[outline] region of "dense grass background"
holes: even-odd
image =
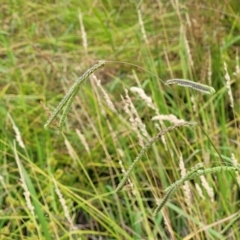
[[[206,168],[231,165],[240,158],[240,133],[239,129],[240,111],[240,63],[239,59],[240,41],[240,6],[237,0],[219,1],[206,0],[198,1],[108,1],[94,0],[44,1],[2,0],[1,4],[0,21],[0,164],[0,239],[190,239],[240,239],[239,200],[239,181],[235,173],[222,172],[195,179],[177,191],[155,218],[153,212],[158,201],[163,197],[165,188],[179,179],[184,168],[188,170],[201,161]],[[56,135],[58,121],[53,122],[49,128],[43,129],[44,124],[54,109],[76,79],[99,59],[129,62],[142,68],[119,62],[110,62],[94,74],[101,80],[100,88],[92,78],[82,85],[64,126],[62,134]],[[183,127],[166,134],[164,138],[153,144],[134,169],[124,189],[116,195],[113,191],[145,143],[162,129],[173,124],[168,121],[161,122],[151,120],[155,115],[171,115],[186,121],[197,121],[199,126]],[[164,81],[173,77],[190,79],[216,88],[215,95],[207,95],[177,86],[165,87]],[[154,107],[150,108],[138,94],[130,91],[133,86],[142,88],[151,99]],[[113,112],[108,106],[101,87],[105,90],[117,110]],[[136,110],[131,120],[125,109],[131,102]]]

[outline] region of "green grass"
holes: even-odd
[[[160,212],[154,215],[154,211],[167,192],[167,188],[183,177],[181,173],[185,169],[187,174],[198,163],[203,163],[204,170],[233,165],[233,153],[238,163],[240,156],[240,141],[239,122],[240,118],[239,49],[240,9],[235,0],[217,2],[208,0],[203,3],[196,1],[143,1],[140,8],[143,25],[139,19],[138,10],[139,3],[132,1],[62,1],[9,1],[3,0],[1,4],[0,59],[0,239],[184,239],[240,239],[239,216],[239,179],[235,172],[222,171],[205,174],[203,178],[198,175],[177,187]],[[102,90],[93,78],[84,82],[77,93],[63,126],[61,134],[57,134],[61,114],[44,130],[44,125],[51,114],[76,80],[98,60],[115,61],[119,62],[106,62],[105,66],[94,73],[101,82]],[[181,127],[165,134],[163,138],[155,141],[136,164],[122,190],[116,193],[117,186],[135,159],[146,144],[161,131],[175,124],[168,121],[151,120],[156,114],[173,116],[191,122],[198,122],[197,126]],[[165,86],[164,81],[174,78],[184,78],[213,87],[217,92],[209,96],[177,85]],[[136,93],[130,90],[132,86],[141,88],[152,100],[152,108]],[[224,63],[229,74],[234,104],[233,109],[228,91]],[[83,35],[81,31],[80,14],[86,31],[87,46],[83,47]],[[114,105],[116,112],[112,111],[107,104],[105,92]],[[126,112],[127,106],[132,117]]]

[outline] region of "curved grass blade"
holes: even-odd
[[[215,93],[215,89],[213,87],[206,85],[195,82],[189,80],[183,79],[171,79],[166,81],[165,85],[175,84],[186,87],[189,87],[195,90],[202,92],[206,94],[211,94]]]
[[[94,65],[90,68],[79,78],[77,80],[64,97],[51,115],[47,121],[44,126],[44,128],[48,127],[49,124],[55,119],[57,115],[63,108],[70,99],[72,103],[74,97],[77,93],[81,84],[94,72],[98,69],[104,66],[105,62],[106,61],[99,61],[98,63]],[[67,108],[65,114],[65,115],[62,120],[62,121],[64,120],[69,107],[70,107],[70,104],[67,104]]]

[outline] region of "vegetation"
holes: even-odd
[[[64,0],[60,1],[44,1],[2,0],[1,4],[0,59],[0,239],[153,239],[240,239],[239,189],[240,185],[239,161],[240,155],[240,62],[239,58],[240,42],[240,6],[236,0],[222,1],[205,0],[201,1],[167,1],[163,0],[151,1]],[[190,84],[193,89],[166,83],[170,79],[190,79],[182,85]],[[105,66],[96,65],[99,60],[105,60]],[[210,95],[195,90],[199,86]],[[64,108],[62,114],[58,108],[59,104]],[[53,113],[60,113],[53,118],[49,117]],[[201,85],[193,85],[192,81]]]

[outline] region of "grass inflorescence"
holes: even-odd
[[[183,126],[194,125],[197,123],[193,122],[182,122],[184,123],[179,123],[169,127],[168,128],[161,131],[154,137],[142,148],[140,152],[131,165],[128,169],[124,176],[121,180],[121,181],[118,185],[116,189],[116,192],[120,191],[124,185],[127,180],[127,179],[130,175],[135,166],[147,150],[148,148],[152,146],[152,144],[160,138],[165,134],[177,128]]]
[[[56,117],[59,112],[64,108],[59,124],[59,131],[61,131],[61,129],[67,114],[71,106],[74,99],[74,98],[78,92],[81,85],[88,77],[98,69],[104,66],[105,62],[106,61],[99,61],[98,63],[94,65],[90,68],[79,78],[78,78],[74,84],[58,105],[47,121],[44,126],[44,128],[48,127],[48,126]]]
[[[222,172],[226,171],[233,172],[240,172],[240,167],[228,166],[221,166],[205,169],[200,169],[203,168],[203,164],[201,163],[199,164],[198,164],[192,169],[187,173],[187,175],[170,185],[165,191],[167,192],[163,199],[162,200],[158,205],[154,211],[154,216],[162,209],[171,196],[178,188],[181,185],[186,181],[188,181],[196,178],[202,175],[209,174],[213,174],[217,172]]]
[[[199,83],[189,80],[183,79],[182,79],[169,79],[171,80],[167,80],[165,84],[167,85],[171,84],[175,84],[186,87],[189,87],[196,90],[207,94],[211,94],[215,93],[215,89],[213,87],[209,86]]]

